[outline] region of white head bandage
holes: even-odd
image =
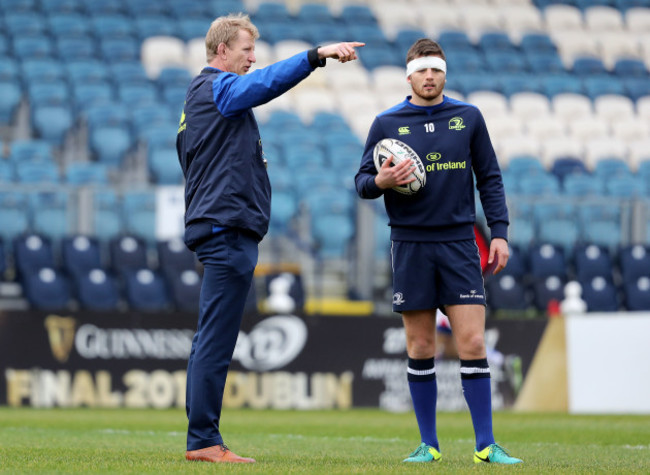
[[[446,73],[446,62],[442,58],[435,56],[427,56],[414,59],[407,64],[407,68],[406,72],[407,78],[413,73],[417,71],[431,68],[434,69],[440,70]]]

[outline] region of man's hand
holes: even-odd
[[[508,244],[506,240],[501,238],[495,238],[491,240],[490,249],[488,261],[488,265],[491,266],[495,261],[496,256],[496,265],[492,267],[494,267],[493,274],[497,274],[506,267],[509,257],[509,251]]]
[[[391,166],[394,157],[391,154],[384,162],[375,178],[376,185],[381,189],[388,189],[400,185],[404,185],[413,182],[416,178],[413,176],[409,177],[413,168],[413,162],[410,158],[405,160],[394,166]]]
[[[357,42],[342,42],[321,47],[318,50],[319,59],[331,58],[338,59],[339,62],[343,63],[358,59],[356,53],[355,48],[365,46],[365,43]]]

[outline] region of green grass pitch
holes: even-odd
[[[392,413],[376,410],[320,411],[280,411],[224,410],[222,428],[227,443],[237,454],[255,457],[259,463],[252,465],[220,465],[184,461],[186,419],[181,410],[157,410],[35,409],[2,407],[0,411],[0,473],[206,473],[215,471],[270,474],[303,473],[373,473],[382,474],[405,473],[471,473],[503,471],[526,473],[650,473],[650,416],[572,416],[561,414],[522,414],[506,412],[495,413],[494,421],[496,439],[514,455],[525,460],[522,466],[474,466],[472,459],[473,435],[468,413],[443,413],[438,415],[438,429],[443,460],[434,464],[406,464],[400,463],[419,443],[414,415],[410,413]]]

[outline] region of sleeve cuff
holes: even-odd
[[[491,228],[491,239],[498,238],[504,239],[504,240],[508,241],[508,224],[504,223],[495,223]]]
[[[308,59],[310,66],[314,69],[318,67],[324,67],[326,63],[326,58],[320,59],[318,55],[318,50],[318,46],[314,48],[309,50],[307,54],[308,55]]]

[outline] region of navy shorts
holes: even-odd
[[[446,242],[420,242],[392,241],[391,253],[393,276],[393,311],[398,312],[442,308],[446,305],[469,304],[485,305],[486,302],[479,250],[474,239]]]

